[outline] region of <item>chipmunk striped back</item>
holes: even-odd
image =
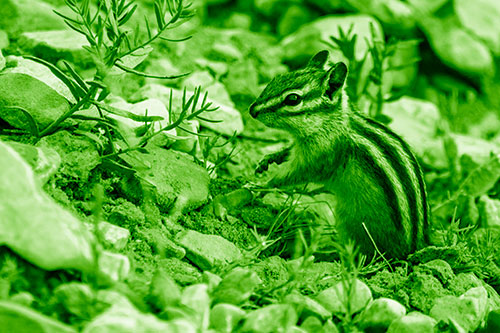
[[[280,172],[269,184],[275,186],[311,182],[323,182],[326,188],[338,196],[335,209],[337,228],[342,239],[353,238],[365,254],[374,253],[373,240],[380,251],[391,257],[402,258],[424,245],[427,241],[428,210],[425,186],[420,166],[407,143],[387,127],[359,113],[350,102],[344,88],[347,71],[345,64],[339,62],[327,70],[323,69],[328,57],[328,51],[322,51],[312,58],[306,68],[274,78],[250,107],[250,114],[268,126],[287,130],[294,136],[295,142]]]

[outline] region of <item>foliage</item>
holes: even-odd
[[[391,65],[388,60],[395,55],[398,48],[404,43],[418,43],[418,40],[412,40],[398,41],[392,36],[387,43],[377,37],[373,24],[370,24],[371,39],[372,43],[366,38],[365,42],[368,46],[368,51],[359,61],[356,56],[356,43],[359,43],[357,34],[353,34],[353,24],[346,32],[339,26],[338,33],[339,37],[330,36],[331,42],[325,41],[328,46],[341,51],[345,58],[349,60],[349,74],[347,79],[346,90],[350,98],[357,104],[364,95],[370,101],[369,112],[370,116],[383,122],[388,122],[382,115],[383,104],[397,99],[404,95],[408,91],[401,91],[396,94],[388,96],[384,95],[384,76],[388,71],[401,69],[412,65],[420,59],[407,59],[405,64],[398,66]],[[369,73],[367,77],[363,77],[365,73]]]
[[[186,89],[183,93],[182,103],[176,119],[173,110],[172,91],[168,108],[171,122],[157,130],[153,130],[152,123],[165,119],[160,116],[137,115],[125,110],[113,107],[104,102],[109,93],[108,83],[116,74],[125,72],[144,77],[163,79],[176,79],[186,74],[172,76],[147,74],[134,69],[142,62],[153,49],[150,45],[158,39],[179,42],[190,37],[175,40],[164,37],[165,32],[193,16],[189,10],[190,4],[185,5],[184,0],[155,0],[154,5],[156,27],[145,18],[146,38],[141,40],[141,23],[137,23],[135,29],[131,30],[127,24],[135,13],[137,8],[133,1],[123,0],[99,1],[98,7],[94,9],[90,0],[78,2],[74,0],[66,0],[66,5],[74,15],[66,15],[56,11],[65,21],[70,28],[85,36],[90,46],[84,47],[92,56],[97,71],[91,80],[85,80],[70,63],[62,60],[66,73],[45,60],[30,56],[25,56],[46,66],[68,87],[76,101],[67,112],[45,128],[41,130],[30,121],[31,134],[37,137],[42,137],[57,131],[65,120],[70,118],[97,122],[99,128],[103,129],[105,137],[88,132],[79,132],[97,143],[104,157],[110,157],[143,147],[148,141],[160,133],[176,128],[184,122],[200,117],[200,113],[216,110],[207,99],[207,94],[202,94],[199,86],[188,99]],[[142,130],[135,133],[141,138],[135,142],[129,142],[132,136],[125,132],[108,114],[124,117],[139,122],[145,122]],[[96,116],[78,114],[79,110],[89,109],[97,110]],[[117,150],[117,140],[125,144],[126,148]]]

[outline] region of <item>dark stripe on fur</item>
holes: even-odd
[[[385,195],[388,207],[392,210],[393,222],[397,230],[402,230],[402,216],[398,199],[392,183],[388,176],[380,165],[376,158],[372,156],[368,148],[362,145],[356,145],[355,151],[353,153],[358,156],[358,160],[363,162],[364,171],[376,182],[377,182],[382,189]]]
[[[409,158],[413,167],[414,172],[418,181],[418,184],[420,192],[420,197],[422,201],[423,213],[423,221],[422,225],[423,229],[422,232],[424,237],[424,241],[428,244],[428,234],[427,230],[428,226],[428,210],[425,186],[421,169],[416,158],[412,152],[408,144],[399,136],[387,127],[371,119],[362,116],[368,123],[381,130],[389,136],[397,141],[401,146]],[[414,228],[413,233],[414,240],[417,240],[419,229],[419,223],[413,223]],[[418,218],[413,221],[418,222]],[[415,247],[412,252],[416,250]],[[415,246],[418,244],[414,244]]]

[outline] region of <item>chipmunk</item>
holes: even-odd
[[[425,186],[421,169],[408,144],[390,129],[358,112],[349,100],[344,87],[348,71],[346,65],[340,62],[325,70],[329,52],[325,50],[314,55],[305,68],[276,76],[249,108],[250,115],[269,127],[286,130],[294,137],[294,143],[292,147],[266,157],[255,172],[266,171],[269,163],[282,163],[280,173],[270,180],[268,185],[275,187],[312,182],[322,183],[328,191],[336,195],[335,213],[340,240],[353,239],[363,253],[369,255],[374,254],[375,246],[388,257],[404,258],[427,243],[428,211]]]

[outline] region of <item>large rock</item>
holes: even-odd
[[[400,318],[392,322],[387,331],[387,333],[397,333],[401,332],[416,333],[431,333],[435,332],[434,328],[437,324],[436,320],[422,313],[418,312],[412,312],[407,315]]]
[[[384,104],[383,114],[389,116],[392,120],[389,127],[405,139],[417,155],[423,158],[426,163],[441,168],[446,168],[447,164],[441,139],[437,139],[437,125],[440,119],[439,111],[436,105],[430,102],[406,96],[395,101]]]
[[[478,38],[459,25],[454,17],[439,18],[423,15],[419,20],[419,25],[429,41],[432,48],[438,57],[448,66],[467,75],[478,77],[482,75],[491,75],[494,71],[494,65],[492,56],[487,46]]]
[[[30,75],[19,73],[0,73],[0,80],[2,83],[0,86],[0,117],[14,127],[26,130],[30,130],[30,124],[22,111],[9,107],[19,107],[28,112],[41,129],[47,126],[64,114],[70,109],[70,105],[67,100],[56,91],[45,83]]]
[[[64,269],[78,269],[84,271],[90,271],[94,268],[93,237],[79,220],[56,203],[38,186],[31,169],[12,148],[0,141],[0,162],[1,166],[0,181],[0,210],[2,218],[0,222],[0,244],[7,246],[24,258],[34,264],[47,270]]]
[[[32,145],[15,142],[8,142],[8,144],[18,152],[22,157],[32,168],[39,180],[41,184],[45,184],[57,171],[61,164],[61,157],[54,149],[46,147],[36,147]]]
[[[176,324],[159,320],[152,314],[146,314],[139,311],[127,300],[123,300],[112,305],[109,309],[92,319],[85,327],[82,332],[87,333],[110,332],[131,332],[182,332]],[[188,333],[192,331],[184,331]]]
[[[44,83],[56,91],[60,95],[72,103],[77,103],[69,88],[56,76],[52,72],[47,66],[32,60],[17,56],[9,56],[8,58],[9,67],[2,73],[16,73],[25,74],[33,77]]]
[[[263,333],[280,332],[292,332],[292,326],[296,324],[298,317],[293,307],[288,304],[271,304],[248,313],[241,329],[244,332],[259,332]]]
[[[175,220],[186,210],[198,208],[208,199],[208,191],[209,177],[206,170],[193,162],[192,158],[185,154],[176,151],[160,148],[153,145],[148,145],[146,149],[148,153],[144,153],[137,151],[133,151],[122,155],[123,159],[137,170],[137,174],[142,181],[144,186],[152,186],[156,194],[156,200],[161,209],[165,210],[169,209],[175,200],[173,207],[170,211],[170,217]]]
[[[90,47],[90,46],[85,36],[71,29],[64,30],[36,31],[23,33],[18,40],[19,45],[25,50],[38,57],[55,63],[58,59],[64,59],[82,66],[86,66],[92,63],[92,58],[90,53],[82,48],[85,46]]]
[[[238,260],[242,258],[241,252],[234,244],[222,237],[217,235],[208,235],[197,232],[193,230],[189,230],[179,233],[176,237],[176,241],[186,249],[186,256],[197,266],[204,270],[209,270],[218,266],[224,266],[230,263]]]
[[[496,56],[500,55],[500,27],[497,22],[500,15],[500,2],[496,0],[477,0],[473,2],[465,0],[455,0],[454,3],[455,13],[464,27],[469,31],[473,33],[483,41]]]
[[[249,269],[238,267],[236,267],[226,275],[214,289],[212,295],[214,304],[220,303],[224,303],[236,305],[241,305],[248,301],[256,289],[262,282],[257,273]]]
[[[488,294],[484,286],[471,289],[459,297],[451,296],[445,296],[437,299],[429,314],[438,321],[452,321],[461,327],[466,331],[471,332],[476,330],[484,319],[487,313],[487,306]]]
[[[322,291],[316,296],[316,300],[329,311],[334,314],[342,314],[349,313],[353,314],[361,311],[372,301],[372,293],[368,286],[357,278],[352,284],[340,281],[333,286]],[[349,304],[350,308],[346,309],[346,304]]]
[[[57,15],[53,12],[54,7],[41,0],[2,0],[0,3],[0,28],[5,30],[14,37],[25,31],[37,31],[44,30],[61,29],[66,27],[64,21]]]
[[[44,149],[53,148],[61,157],[62,165],[61,163],[60,174],[67,178],[69,181],[78,180],[85,183],[89,178],[92,171],[95,167],[101,163],[101,160],[95,144],[88,138],[74,135],[67,131],[59,131],[49,136],[43,137],[36,145]]]
[[[365,330],[376,330],[385,331],[390,325],[394,321],[402,317],[406,314],[406,310],[404,306],[398,302],[394,300],[386,298],[379,298],[372,302],[365,310],[361,315],[360,323],[360,327]]]
[[[500,200],[496,199],[492,199],[485,195],[481,196],[478,204],[481,218],[481,225],[484,227],[500,227]]]

